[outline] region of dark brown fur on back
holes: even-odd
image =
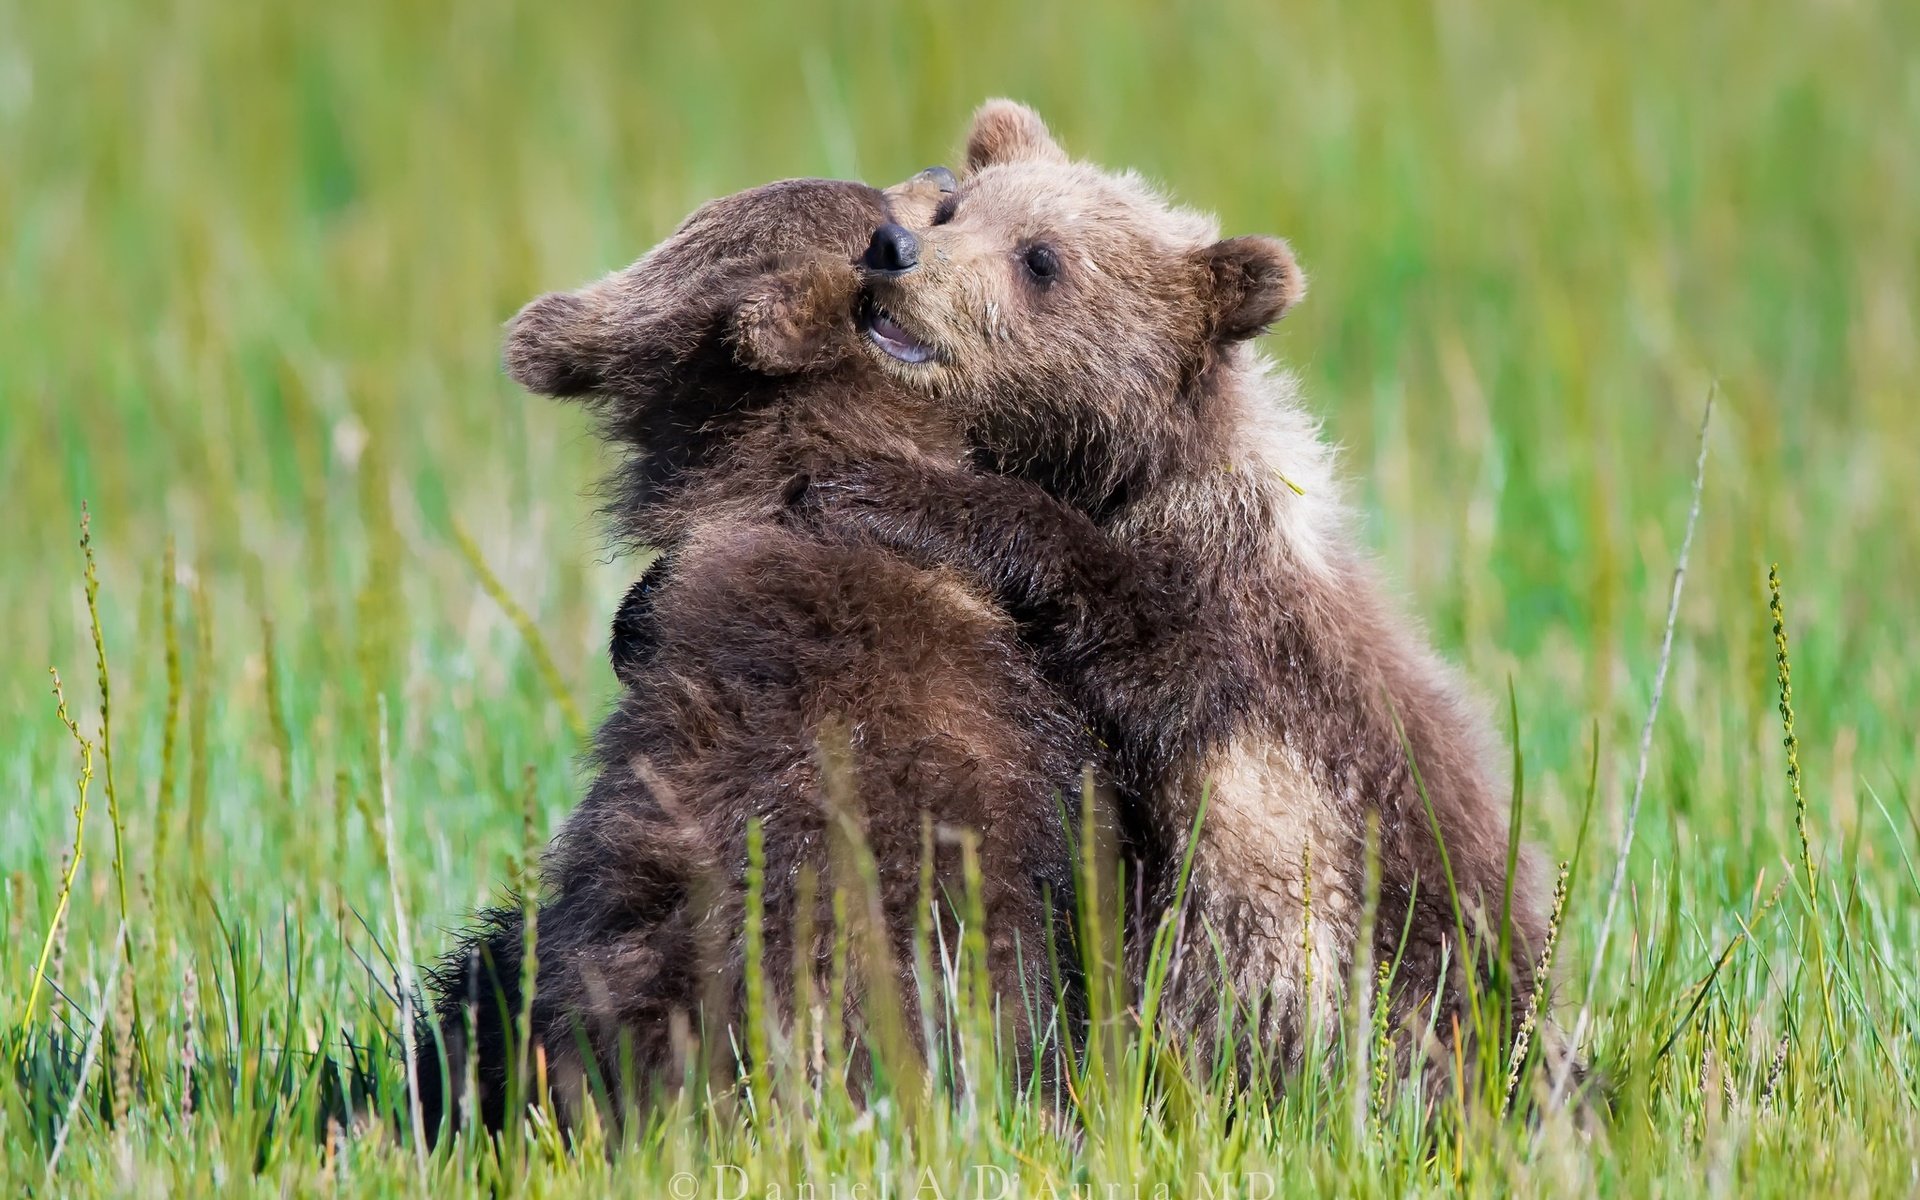
[[[1008,617],[951,569],[916,565],[856,531],[804,528],[788,512],[809,479],[874,459],[924,466],[937,489],[965,452],[957,426],[915,393],[888,383],[853,353],[854,257],[890,209],[883,194],[858,185],[796,180],[713,202],[637,265],[578,293],[541,298],[514,320],[508,368],[534,391],[588,396],[609,439],[628,448],[614,484],[613,514],[622,537],[666,548],[668,568],[649,572],[616,621],[615,660],[625,691],[595,740],[595,781],[543,860],[533,1032],[564,1105],[575,1106],[589,1087],[617,1095],[630,1074],[643,1089],[678,1081],[683,1034],[702,1034],[709,1049],[744,1048],[745,908],[749,823],[760,822],[765,842],[765,978],[776,1023],[792,1018],[797,954],[809,976],[824,972],[832,928],[830,888],[847,884],[844,828],[855,827],[873,856],[879,916],[911,1042],[920,1032],[907,968],[926,831],[933,831],[936,897],[949,939],[963,891],[961,839],[978,838],[989,959],[1012,1057],[1030,1070],[1056,994],[1046,969],[1051,910],[1068,910],[1073,862],[1058,804],[1095,753],[1082,724],[1042,679]],[[437,979],[437,1025],[457,1089],[471,1055],[483,1120],[501,1120],[521,957],[519,913],[504,909],[447,960]],[[448,1100],[431,1042],[423,1053],[431,1127]],[[876,1017],[861,995],[877,985],[865,976],[843,1014],[851,1034]],[[819,879],[814,911],[799,912],[807,874]],[[819,933],[815,944],[795,944],[803,918]],[[898,207],[923,201],[908,188],[889,194]]]

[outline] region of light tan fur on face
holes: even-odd
[[[954,195],[944,197],[936,222],[919,231],[918,264],[901,272],[871,272],[867,286],[871,306],[933,352],[928,361],[902,362],[871,341],[866,347],[881,369],[905,384],[937,397],[966,422],[987,429],[982,440],[1008,461],[1045,457],[1073,439],[1072,427],[1127,429],[1129,441],[1171,447],[1183,434],[1173,426],[1182,420],[1177,398],[1210,363],[1265,328],[1303,294],[1304,280],[1283,243],[1267,237],[1221,239],[1213,218],[1175,204],[1135,173],[1110,171],[1068,159],[1032,112],[1004,100],[983,106],[968,142],[969,172]],[[1029,263],[1037,247],[1057,264],[1049,275],[1036,274]]]
[[[1199,343],[1197,277],[1183,268],[1185,255],[1210,241],[1214,230],[1208,219],[1168,206],[1136,177],[1109,174],[1081,164],[1024,160],[985,167],[969,176],[952,220],[921,232],[921,266],[904,276],[871,283],[873,302],[938,353],[931,363],[905,364],[878,353],[883,369],[908,384],[940,396],[969,414],[1021,406],[1021,390],[1055,380],[1069,398],[1084,390],[1091,403],[1111,404],[1164,392],[1176,386],[1183,365],[1180,345]],[[1060,280],[1048,288],[1025,278],[1021,255],[1040,242],[1052,248],[1063,266]]]

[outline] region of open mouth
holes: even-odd
[[[870,339],[880,350],[896,360],[910,364],[918,364],[932,361],[935,351],[907,330],[882,309],[869,301],[863,310],[861,323]]]

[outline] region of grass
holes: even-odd
[[[1909,1194],[1920,1171],[1920,928],[1912,581],[1920,577],[1920,396],[1920,7],[1883,0],[1736,5],[1308,2],[1299,4],[870,7],[420,3],[0,2],[0,634],[1,1023],[14,1086],[0,1088],[0,1188],[10,1193],[668,1194],[685,1171],[702,1197],[889,1181],[894,1195],[994,1196],[1002,1171],[1029,1195],[1153,1195],[1487,1192]],[[1489,697],[1513,689],[1529,839],[1572,859],[1592,781],[1592,828],[1567,883],[1558,1017],[1590,1010],[1589,1048],[1617,1085],[1617,1113],[1596,1131],[1471,1100],[1429,1116],[1355,1054],[1231,1115],[1215,1090],[1114,1092],[1069,1136],[1004,1098],[860,1113],[838,1100],[675,1111],[624,1155],[564,1151],[550,1129],[424,1158],[405,1133],[406,1079],[389,1047],[402,927],[422,959],[525,857],[524,812],[546,833],[581,791],[574,706],[590,722],[612,694],[603,636],[633,563],[603,560],[586,488],[601,463],[578,415],[519,395],[497,371],[498,324],[528,297],[624,264],[704,198],[788,173],[896,178],[946,157],[972,104],[1001,92],[1035,102],[1075,151],[1145,169],[1241,231],[1289,235],[1314,278],[1311,298],[1275,337],[1343,446],[1368,535],[1440,641]],[[1695,428],[1716,385],[1706,490],[1624,889],[1593,972],[1690,495]],[[1116,1035],[1108,1077],[1141,1079],[1142,1040]],[[392,1120],[329,1124],[355,1090]]]

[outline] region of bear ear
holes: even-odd
[[[1286,242],[1271,237],[1245,236],[1221,240],[1197,252],[1202,272],[1201,291],[1214,338],[1224,342],[1236,342],[1259,335],[1295,305],[1305,294],[1305,278]]]
[[[1065,153],[1053,139],[1039,115],[1030,108],[1009,99],[993,99],[982,105],[975,113],[967,140],[967,163],[969,171],[976,171],[988,166],[1021,161],[1060,163],[1068,161]]]
[[[554,397],[573,397],[595,392],[603,387],[605,356],[600,324],[595,318],[596,308],[583,293],[548,293],[527,304],[508,324],[503,356],[507,373],[529,392]]]
[[[850,344],[853,308],[859,283],[851,264],[819,255],[786,264],[754,280],[744,291],[731,319],[730,330],[736,360],[743,367],[773,376],[827,368],[843,356]]]

